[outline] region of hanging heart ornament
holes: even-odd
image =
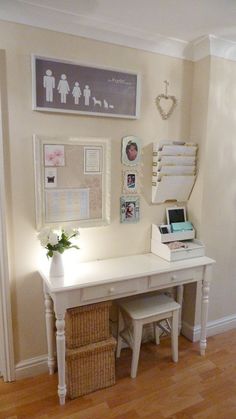
[[[173,112],[177,104],[177,99],[173,96],[162,94],[161,94],[156,97],[156,105],[159,112],[163,120],[164,120],[168,119]]]

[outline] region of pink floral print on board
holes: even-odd
[[[44,154],[45,166],[64,166],[65,164],[64,146],[62,145],[45,145],[44,148]]]

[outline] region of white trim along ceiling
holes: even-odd
[[[178,0],[178,8],[173,6],[173,0],[149,0],[144,4],[143,0],[119,0],[118,3],[112,0],[0,0],[0,20],[4,20],[80,36],[101,41],[143,50],[188,60],[196,61],[210,55],[232,60],[236,60],[236,26],[231,22],[236,21],[236,2],[231,0],[189,0]],[[157,25],[155,29],[152,13],[156,14]],[[149,29],[147,26],[149,17],[152,21]],[[165,16],[164,21],[161,26],[161,15]],[[185,24],[187,28],[181,29],[181,23]],[[125,24],[121,19],[123,13]],[[117,19],[115,19],[115,12],[117,12]],[[172,36],[167,36],[168,32]],[[197,38],[192,37],[197,34]],[[204,21],[200,20],[204,17]]]

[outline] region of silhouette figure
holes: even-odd
[[[61,80],[59,82],[57,89],[61,96],[61,103],[66,103],[66,97],[70,90],[68,82],[66,79],[67,79],[67,76],[64,74],[61,75]]]
[[[49,102],[53,102],[53,90],[55,87],[55,79],[52,75],[52,72],[49,68],[47,71],[46,69],[46,74],[43,78],[43,86],[46,90],[46,101]]]
[[[72,94],[74,98],[74,103],[77,105],[79,105],[79,100],[82,94],[79,84],[79,82],[75,82],[75,85],[72,91]]]
[[[88,85],[86,85],[83,91],[84,98],[85,104],[85,106],[89,106],[90,99],[91,93],[91,91]]]

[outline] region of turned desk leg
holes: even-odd
[[[56,326],[57,332],[56,332],[57,354],[58,376],[58,395],[60,400],[60,404],[63,405],[65,404],[66,389],[65,376],[65,321],[64,319],[65,313],[60,313],[59,315],[56,311]]]
[[[45,307],[46,327],[47,340],[48,350],[48,363],[49,373],[50,375],[54,373],[55,369],[55,364],[56,364],[55,360],[54,351],[54,319],[53,302],[49,294],[45,293]]]
[[[205,269],[204,278],[202,283],[202,287],[201,308],[201,326],[200,347],[200,353],[201,355],[205,355],[206,347],[207,346],[206,331],[208,313],[209,297],[210,284],[211,276],[211,266],[206,266]]]

